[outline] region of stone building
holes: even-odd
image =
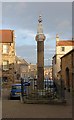
[[[61,76],[62,78],[65,82],[66,87],[70,92],[70,88],[71,90],[74,86],[74,81],[73,83],[74,77],[74,49],[72,50],[66,54],[62,57],[61,58]]]
[[[22,78],[27,77],[28,77],[28,64],[25,60],[20,57],[18,57],[16,56],[15,62],[16,60],[15,65],[15,80],[20,80],[21,78],[22,76]]]
[[[72,40],[60,40],[58,35],[56,35],[56,49],[54,57],[53,55],[52,65],[53,71],[52,69],[53,75],[53,79],[59,79],[60,75],[60,74],[61,66],[60,68],[61,63],[61,59],[60,58],[71,50],[73,49],[74,45],[74,41]]]
[[[37,76],[37,64],[31,64],[31,62],[28,66],[28,76],[34,78],[38,77]]]
[[[12,30],[0,30],[0,49],[1,57],[0,62],[2,74],[2,77],[3,81],[14,82],[14,73],[15,69],[14,71],[15,56],[15,40],[14,31]]]
[[[52,79],[52,66],[45,66],[44,69],[44,78],[47,79]]]

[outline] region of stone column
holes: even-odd
[[[44,43],[45,37],[43,33],[42,23],[42,19],[40,15],[39,18],[38,23],[39,21],[38,26],[38,28],[36,37],[37,45],[37,87],[40,91],[41,90],[44,88]]]

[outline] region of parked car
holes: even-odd
[[[21,92],[21,84],[13,84],[11,88],[10,95],[10,99],[15,98],[20,98]],[[24,87],[24,92],[25,94],[26,90]]]
[[[30,81],[26,82],[22,82],[21,84],[14,84],[11,86],[10,95],[10,99],[15,98],[20,98],[22,90],[22,85],[24,89],[24,93],[22,94],[26,94],[27,88],[26,86],[30,86]]]

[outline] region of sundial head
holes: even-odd
[[[40,15],[38,20],[40,24],[41,21],[42,23],[42,16]]]

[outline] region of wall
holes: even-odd
[[[15,42],[14,31],[12,33],[13,35],[13,39],[11,43],[7,42],[8,43],[0,43],[2,46],[1,52],[2,54],[2,63],[0,64],[3,64],[3,61],[6,60],[9,62],[9,66],[8,70],[4,71],[6,70],[2,70],[2,77],[7,77],[8,82],[14,82],[14,76],[15,68],[14,70],[15,56]],[[5,53],[4,55],[3,50],[3,45],[8,45],[8,53]]]
[[[71,50],[72,50],[73,46],[63,46],[65,47],[65,51],[63,52],[61,51],[61,47],[64,47],[62,46],[56,46],[56,57],[53,58],[53,79],[59,79],[58,76],[60,77],[60,74],[59,73],[61,69],[61,59],[60,58]],[[55,60],[56,58],[56,62],[55,64]]]
[[[73,79],[73,75],[72,77],[73,73],[72,75],[73,71],[73,65],[72,65],[74,58],[74,51],[70,53],[61,58],[61,73],[62,77],[65,82],[66,87],[68,87],[67,84],[66,72],[66,68],[70,69],[69,70],[69,77],[70,79],[69,78],[70,82],[70,88],[72,88],[72,86],[73,82],[72,84]],[[73,60],[72,57],[72,53],[73,55]]]

